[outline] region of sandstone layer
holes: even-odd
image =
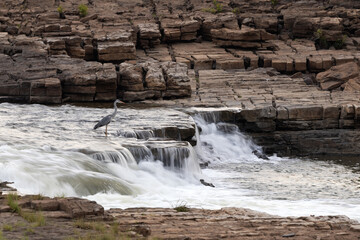
[[[91,201],[77,198],[50,198],[39,195],[18,196],[10,193],[10,195],[0,195],[0,217],[1,237],[7,239],[20,239],[24,237],[32,239],[122,239],[126,238],[135,239],[267,239],[282,239],[286,238],[297,239],[336,239],[351,240],[360,238],[360,223],[343,216],[280,217],[247,209],[235,208],[225,208],[218,210],[209,210],[189,208],[152,208],[120,209],[112,209],[104,211],[103,207]]]
[[[91,0],[78,2],[74,0],[40,2],[36,0],[2,1],[0,15],[0,91],[1,101],[48,103],[107,101],[122,98],[126,101],[141,101],[147,99],[167,99],[188,98],[196,89],[196,84],[192,84],[187,81],[188,70],[180,64],[185,64],[189,70],[194,69],[196,78],[199,70],[219,69],[224,70],[253,69],[271,66],[281,73],[293,73],[298,72],[317,73],[347,62],[358,62],[360,44],[360,11],[356,2],[352,1],[283,1],[252,0],[245,3],[228,0],[209,2],[192,0],[160,1],[110,1]],[[132,64],[138,73],[136,81],[121,73],[128,72],[129,65],[122,64]],[[175,78],[166,74],[165,65],[180,73]],[[78,4],[86,4],[88,9],[85,15],[79,14]],[[357,89],[357,82],[353,79],[345,89]],[[323,89],[332,89],[332,85],[320,83]]]

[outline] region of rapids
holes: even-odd
[[[151,207],[173,207],[180,204],[185,204],[191,207],[215,209],[223,207],[243,207],[283,216],[324,215],[346,215],[354,219],[360,220],[360,169],[358,160],[350,165],[328,160],[292,159],[269,156],[269,160],[260,159],[253,154],[254,149],[261,152],[261,147],[254,144],[250,138],[239,131],[236,126],[217,122],[215,116],[192,113],[193,117],[179,109],[151,108],[143,109],[127,107],[120,108],[114,121],[108,127],[109,136],[105,137],[102,128],[95,130],[91,129],[102,116],[112,113],[112,109],[83,107],[68,105],[59,106],[23,105],[3,103],[0,108],[0,181],[15,181],[14,185],[21,194],[41,194],[51,196],[77,196],[95,200],[106,208]],[[188,142],[178,139],[168,139],[160,133],[166,128],[193,128],[196,124],[200,130],[196,135],[197,145],[193,148]],[[203,186],[198,179],[203,179],[214,184],[215,188]],[[200,170],[199,162],[209,162],[209,167]]]

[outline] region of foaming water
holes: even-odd
[[[91,130],[98,119],[111,112],[111,109],[86,108],[72,106],[48,107],[40,105],[28,105],[0,104],[0,181],[15,181],[14,185],[21,193],[28,194],[40,193],[51,196],[78,196],[97,201],[106,208],[151,207],[172,207],[182,202],[192,207],[216,209],[223,207],[244,207],[283,216],[320,215],[346,215],[360,221],[360,173],[353,168],[327,161],[319,161],[282,158],[270,155],[269,160],[260,159],[252,153],[256,150],[261,153],[261,148],[253,143],[250,138],[240,132],[235,125],[219,123],[217,118],[209,113],[204,116],[197,116],[193,119],[186,114],[175,110],[158,108],[144,109],[121,108],[114,122],[109,125],[109,137],[104,137],[103,129]],[[196,132],[198,143],[194,148],[187,142],[166,138],[164,129],[169,127],[174,128],[194,127],[195,121],[200,130]],[[213,183],[216,187],[205,187],[198,181],[202,178]],[[209,167],[200,171],[198,160],[209,163]]]

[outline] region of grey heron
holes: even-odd
[[[94,127],[94,129],[96,129],[103,126],[107,126],[106,127],[105,135],[107,136],[107,127],[108,125],[115,116],[117,112],[117,103],[125,103],[119,100],[120,99],[116,99],[114,103],[114,112],[111,114],[106,116],[99,121]]]

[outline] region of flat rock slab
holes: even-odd
[[[126,210],[112,209],[107,212],[120,222],[120,228],[127,229],[137,226],[139,228],[147,229],[149,236],[164,239],[270,239],[280,239],[284,238],[299,239],[341,239],[356,239],[360,237],[360,233],[358,229],[359,223],[351,220],[344,216],[322,217],[285,217],[272,216],[267,214],[246,209],[232,208],[226,208],[219,210],[188,209],[188,212],[178,212],[173,209],[155,208],[135,208]]]
[[[283,217],[275,216],[264,213],[242,208],[225,208],[218,210],[211,210],[187,208],[183,211],[166,208],[145,208],[111,209],[104,212],[101,206],[88,200],[76,198],[58,198],[52,199],[37,195],[21,197],[18,201],[26,211],[27,206],[33,209],[41,207],[41,212],[32,210],[35,215],[44,217],[44,222],[38,225],[26,221],[19,213],[13,213],[9,210],[0,212],[0,225],[3,230],[2,236],[8,239],[18,239],[25,235],[35,239],[62,239],[66,238],[105,239],[111,236],[115,239],[127,238],[132,239],[280,239],[284,238],[299,239],[338,239],[351,240],[360,238],[360,223],[343,216],[335,216]],[[4,210],[7,205],[6,196],[0,194],[0,209]],[[81,211],[93,214],[79,215]],[[31,204],[26,205],[30,200]]]

